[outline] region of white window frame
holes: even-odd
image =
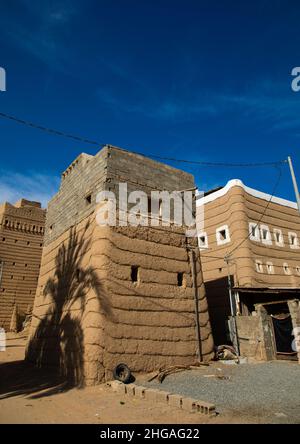
[[[276,245],[280,247],[283,247],[284,245],[284,239],[283,235],[282,230],[278,228],[274,228],[273,230],[274,240]],[[278,241],[276,237],[276,233],[279,233],[279,236],[280,240]]]
[[[274,265],[272,262],[268,261],[269,262],[266,262],[267,273],[270,274],[275,274]]]
[[[272,245],[272,240],[271,233],[269,227],[270,226],[265,225],[261,224],[263,225],[260,225],[260,228],[261,242],[266,245]],[[267,231],[267,239],[264,239],[263,232],[263,231]]]
[[[250,240],[251,240],[255,241],[260,242],[260,232],[258,224],[255,222],[249,222],[249,236]],[[252,233],[252,229],[255,228],[255,232],[254,236]]]
[[[200,250],[208,249],[208,236],[206,232],[200,232],[202,233],[198,234],[198,245]],[[201,240],[200,242],[200,237],[204,237],[205,239],[205,241],[203,245],[200,244]]]
[[[263,267],[263,263],[262,261],[257,259],[256,261],[255,259],[255,267],[257,272],[259,273],[263,273],[264,271]]]
[[[286,263],[283,263],[283,270],[285,275],[291,275],[292,273],[292,272],[288,264],[289,263],[284,262]],[[285,269],[288,268],[288,271]]]
[[[228,225],[224,225],[222,226],[217,228],[216,231],[216,237],[217,245],[223,245],[228,243],[231,241],[230,236],[229,229]],[[221,231],[225,231],[225,235],[226,237],[225,239],[221,239],[220,234]]]
[[[297,233],[293,232],[288,232],[289,245],[291,249],[299,249],[299,241]],[[292,238],[293,236],[296,240],[296,244],[293,245],[292,242]]]

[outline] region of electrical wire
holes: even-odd
[[[130,150],[134,153],[146,157],[161,160],[175,162],[192,164],[211,167],[255,167],[274,166],[278,166],[283,164],[287,162],[287,160],[271,161],[269,162],[241,163],[210,162],[193,160],[173,158],[171,157],[165,157],[152,154],[146,154],[136,151]],[[82,137],[67,133],[37,124],[27,120],[21,119],[3,112],[0,112],[0,117],[13,121],[17,123],[55,135],[75,140],[81,142],[94,145],[101,147],[108,145],[107,143],[92,140]]]

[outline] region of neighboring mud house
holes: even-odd
[[[0,205],[0,327],[4,328],[8,331],[11,325],[15,329],[21,328],[22,322],[27,314],[32,310],[37,284],[41,259],[44,233],[45,219],[45,210],[41,208],[40,203],[22,199],[13,205],[7,202]]]
[[[81,154],[62,175],[60,190],[49,203],[47,215],[45,242],[31,330],[27,351],[27,359],[41,365],[54,365],[75,384],[95,384],[111,377],[113,370],[118,363],[126,363],[133,372],[156,371],[159,367],[178,364],[190,364],[196,361],[198,347],[196,325],[194,292],[185,231],[185,227],[172,226],[99,226],[96,221],[96,195],[101,190],[114,191],[118,197],[118,183],[127,183],[128,191],[141,190],[150,195],[151,190],[181,190],[194,188],[194,180],[192,175],[142,156],[106,145],[96,156]],[[213,356],[213,344],[199,256],[196,256],[196,288],[199,304],[200,344],[201,360],[210,360]],[[193,244],[193,239],[187,242]]]
[[[299,308],[300,288],[300,217],[296,203],[275,197],[247,187],[239,180],[230,180],[226,186],[209,193],[197,200],[197,211],[204,208],[204,229],[199,235],[199,244],[201,251],[202,266],[215,344],[220,345],[228,342],[227,320],[232,313],[235,317],[229,325],[233,342],[236,330],[238,334],[238,346],[242,355],[251,356],[261,359],[269,359],[296,356],[295,352],[291,346],[294,339],[291,335],[294,328],[300,327],[300,312]],[[232,297],[230,302],[229,287],[231,288]],[[229,275],[231,284],[227,284]]]

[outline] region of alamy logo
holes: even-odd
[[[296,92],[300,91],[300,67],[294,67],[292,70],[291,75],[295,77],[294,78],[291,83],[291,87],[294,92]]]
[[[6,72],[4,68],[0,67],[0,90],[1,92],[5,92],[6,90]]]
[[[200,232],[202,227],[204,218],[202,213],[204,212],[204,205],[198,212],[197,217],[194,216],[193,204],[195,197],[195,190],[171,191],[151,191],[151,198],[144,191],[138,190],[132,191],[128,193],[127,183],[118,183],[118,196],[112,191],[102,191],[97,194],[96,201],[98,205],[96,213],[96,220],[99,226],[160,226],[168,226],[172,225],[185,227],[185,232],[186,236],[191,237],[197,236],[197,232]]]

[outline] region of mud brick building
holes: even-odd
[[[300,291],[300,217],[296,203],[272,196],[247,187],[239,180],[230,180],[226,186],[208,193],[197,201],[198,212],[204,205],[204,229],[199,235],[203,272],[215,344],[221,345],[228,342],[228,317],[234,315],[230,324],[231,336],[238,333],[238,344],[241,354],[259,359],[296,358],[296,353],[291,348],[293,330],[300,326],[300,311],[299,307]],[[229,295],[228,275],[230,277],[232,293],[231,302]],[[224,260],[228,256],[228,263]],[[232,323],[236,322],[236,329]]]
[[[81,154],[62,175],[60,189],[48,205],[45,241],[31,329],[27,350],[27,359],[40,365],[52,365],[59,368],[60,372],[75,384],[95,384],[111,377],[114,367],[120,363],[126,363],[133,372],[152,371],[162,366],[191,363],[197,361],[197,343],[194,289],[192,284],[191,265],[186,245],[185,227],[172,226],[100,226],[96,221],[96,195],[101,190],[113,191],[118,197],[118,183],[127,183],[128,191],[141,190],[149,195],[152,190],[182,190],[194,187],[194,180],[192,175],[142,156],[107,145],[96,156]],[[201,359],[208,360],[213,357],[213,344],[199,256],[196,262],[196,288],[199,304],[198,316],[200,325]]]
[[[45,221],[45,210],[41,208],[40,203],[22,199],[13,205],[7,202],[0,205],[0,327],[9,330],[14,309],[17,311],[19,327],[28,311],[32,309],[36,290],[42,251]]]

